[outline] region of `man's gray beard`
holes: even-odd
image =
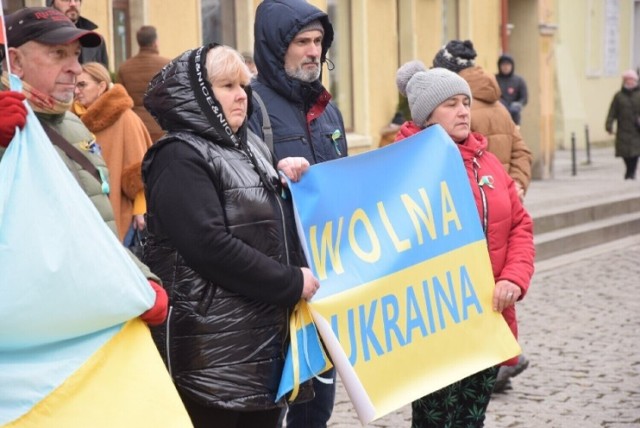
[[[315,81],[319,79],[321,70],[319,65],[316,70],[305,70],[300,67],[293,70],[286,70],[286,73],[291,77],[295,79],[310,83]]]

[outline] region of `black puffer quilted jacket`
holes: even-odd
[[[166,324],[153,330],[153,336],[180,392],[206,405],[231,409],[260,410],[274,407],[288,338],[288,317],[291,307],[299,300],[302,290],[301,253],[293,224],[290,200],[282,197],[278,177],[261,142],[243,126],[237,145],[222,136],[203,114],[194,98],[189,63],[193,58],[188,51],[166,67],[150,84],[144,104],[169,132],[148,151],[143,164],[148,210],[148,227],[151,235],[144,258],[152,270],[160,276],[170,298],[170,312]]]

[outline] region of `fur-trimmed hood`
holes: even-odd
[[[460,71],[458,74],[466,80],[470,87],[474,100],[480,100],[485,102],[491,104],[500,100],[501,92],[500,88],[494,75],[486,72],[479,66],[473,66]]]
[[[115,84],[112,88],[108,90],[97,99],[86,111],[81,117],[82,121],[92,133],[99,132],[113,125],[122,115],[126,111],[132,108],[134,104],[132,99],[128,94],[123,85]]]

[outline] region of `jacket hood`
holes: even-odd
[[[144,99],[144,106],[158,122],[162,128],[170,132],[190,132],[220,144],[233,146],[238,144],[238,138],[246,135],[246,120],[236,135],[232,132],[227,123],[221,107],[215,98],[204,64],[207,52],[217,45],[211,44],[199,48],[186,51],[174,59],[157,74],[149,84]]]
[[[301,88],[310,84],[289,77],[284,70],[284,58],[289,45],[293,39],[303,27],[315,20],[319,20],[325,30],[322,43],[321,66],[325,63],[328,50],[332,43],[334,36],[333,28],[326,13],[303,0],[265,0],[260,3],[256,11],[254,30],[254,59],[258,72],[257,79],[275,90],[288,99],[298,99],[305,90]],[[321,86],[320,79],[313,83],[317,86]]]
[[[506,54],[504,54],[499,57],[497,64],[498,66],[498,73],[503,76],[510,76],[514,74],[515,70],[515,64],[513,59],[510,55]],[[506,62],[511,63],[512,67],[511,73],[507,74],[502,74],[500,70],[500,64],[504,62]]]
[[[500,88],[494,75],[487,73],[481,67],[475,66],[460,71],[459,75],[465,79],[470,86],[474,101],[479,100],[491,104],[500,100],[501,92]]]

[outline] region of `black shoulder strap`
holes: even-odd
[[[82,166],[87,171],[96,178],[98,182],[102,183],[101,175],[95,165],[76,148],[51,127],[45,123],[41,122],[43,128],[53,144],[57,146],[64,151],[67,156]]]
[[[265,105],[263,101],[256,91],[253,91],[252,94],[255,100],[260,107],[261,112],[262,116],[262,126],[263,138],[268,147],[271,152],[274,152],[273,141],[273,133],[268,113]]]

